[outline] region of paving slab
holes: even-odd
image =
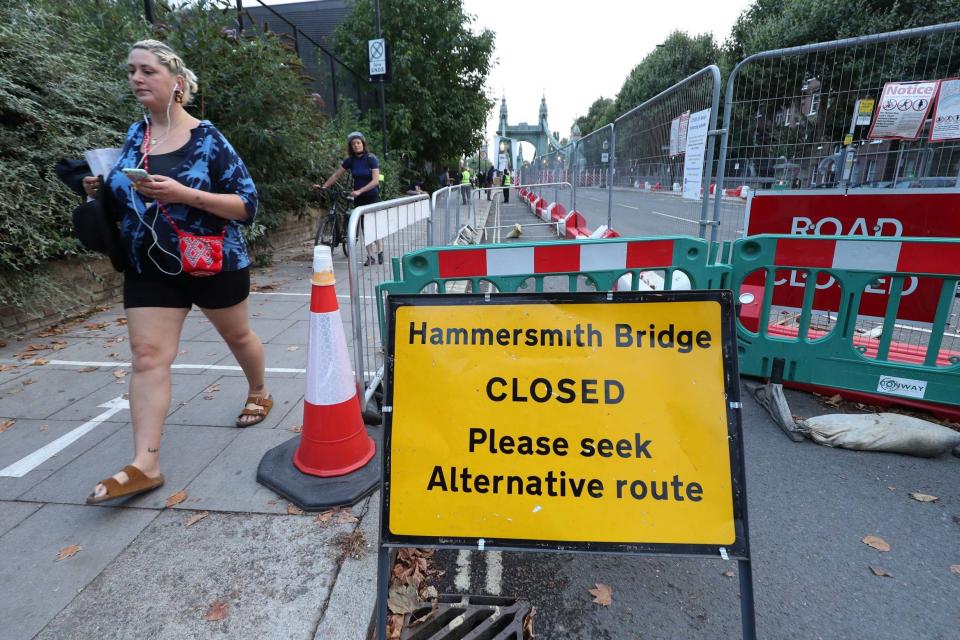
[[[44,505],[33,503],[26,503],[10,501],[0,501],[0,539],[6,533],[12,529],[38,510]]]
[[[342,562],[328,605],[318,626],[314,640],[340,640],[353,639],[362,640],[368,637],[377,600],[377,550],[379,531],[380,495],[378,490],[367,499],[362,511],[360,503],[352,510],[361,519],[356,531],[361,533],[365,543],[363,555],[359,558],[347,557]]]
[[[9,357],[4,357],[0,359],[0,388],[9,383],[15,380],[19,380],[28,375],[32,367],[25,362]]]
[[[39,465],[22,477],[0,477],[0,499],[12,499],[20,496],[113,434],[123,423],[105,422],[100,424],[71,444]],[[13,427],[0,434],[0,470],[5,468],[80,427],[81,422],[71,421],[37,420],[24,419],[16,422]]]
[[[200,334],[208,331],[212,326],[208,319],[198,310],[194,309],[189,313],[185,319],[180,338],[181,342],[193,340]]]
[[[307,358],[307,348],[302,344],[285,344],[273,342],[264,344],[266,368],[282,368],[305,369]],[[220,358],[215,363],[219,365],[237,364],[231,355]],[[272,377],[291,377],[296,374],[289,373],[267,372]],[[223,372],[229,375],[243,375],[242,372]],[[289,351],[291,346],[297,347],[297,350]]]
[[[285,319],[271,319],[259,317],[250,317],[250,325],[253,330],[264,343],[270,342],[275,335],[287,329],[293,320]],[[210,342],[223,340],[216,328],[210,325],[206,331],[200,333],[193,338],[193,341],[206,341]]]
[[[251,316],[262,319],[296,319],[298,313],[308,313],[309,296],[291,296],[262,294],[260,295],[252,295],[250,304]]]
[[[99,376],[90,377],[77,375],[75,370],[34,367],[26,379],[13,381],[0,386],[0,415],[21,418],[44,419],[79,401],[97,390],[114,383]],[[23,384],[27,379],[37,381],[31,384]]]
[[[335,538],[345,531],[343,527],[321,528],[313,517],[213,513],[190,527],[185,526],[189,513],[165,511],[37,636],[36,640],[101,640],[106,637],[147,638],[154,640],[182,640],[222,638],[311,640],[322,609],[328,597],[338,561]],[[206,621],[207,612],[215,601],[227,603],[228,615],[221,621]]]
[[[304,314],[302,319],[294,321],[286,330],[274,337],[274,342],[279,344],[296,345],[302,348],[308,344],[310,317],[308,308],[304,306]]]
[[[115,509],[96,507],[49,504],[44,506],[0,538],[0,585],[8,586],[0,600],[0,640],[21,640],[34,637],[91,581],[157,516],[157,511],[136,509]],[[81,545],[81,550],[71,557],[57,561],[58,552],[72,545]],[[141,604],[141,599],[129,597],[136,589],[119,597]],[[77,638],[75,634],[68,632],[46,637]],[[128,634],[136,627],[132,626],[122,633]],[[108,637],[102,632],[100,638]]]
[[[202,340],[181,340],[178,353],[174,365],[215,365],[220,364],[238,367],[236,360],[223,340],[218,336],[213,340],[208,341]],[[197,375],[211,372],[203,368],[175,368],[174,371],[179,374]],[[239,369],[234,373],[238,375],[244,375]],[[267,366],[271,366],[268,361]]]
[[[219,375],[213,382],[218,390],[205,393],[204,389],[211,388],[206,385],[198,389],[199,393],[185,404],[176,406],[167,419],[167,424],[235,428],[236,419],[244,405],[249,388],[245,377],[232,375]],[[253,427],[262,429],[273,429],[304,394],[304,385],[286,378],[277,378],[270,374],[266,379],[267,386],[274,400],[274,406],[269,415],[260,423]],[[195,378],[195,376],[183,376],[183,378]]]
[[[205,469],[185,487],[191,499],[174,508],[186,509],[237,512],[287,514],[287,503],[274,492],[256,482],[257,470],[260,460],[266,451],[294,437],[294,433],[284,430],[265,430],[245,429],[207,465]]]
[[[156,490],[130,499],[118,504],[119,507],[163,508],[168,497],[185,488],[240,432],[235,428],[218,428],[183,426],[174,425],[166,428],[161,449],[161,467],[166,479],[166,485]],[[125,425],[100,444],[82,455],[21,496],[20,500],[29,501],[83,504],[97,482],[117,472],[130,461],[133,449],[131,427]]]
[[[120,395],[128,395],[131,367],[107,368],[103,367],[97,371],[77,374],[83,376],[100,376],[114,384],[107,384],[79,401],[50,416],[50,419],[85,421],[105,411],[99,405]],[[214,383],[222,376],[217,372],[202,372],[198,375],[183,375],[182,371],[176,370],[171,377],[171,400],[168,416],[181,407],[181,403],[190,402],[202,395],[205,388]],[[130,422],[130,412],[126,410],[115,414],[107,420],[115,422]],[[118,380],[113,375],[113,371],[124,371],[127,375]]]

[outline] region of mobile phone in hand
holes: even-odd
[[[122,168],[121,170],[132,182],[136,182],[144,180],[152,180],[151,176],[149,175],[147,171],[141,168]]]

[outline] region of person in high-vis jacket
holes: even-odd
[[[467,205],[471,192],[471,174],[468,168],[464,167],[461,174],[461,182],[460,180],[462,203]]]
[[[510,188],[513,183],[512,177],[508,169],[504,171],[502,182],[503,190],[503,198],[505,203],[509,203]]]

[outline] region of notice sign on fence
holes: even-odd
[[[745,507],[738,414],[730,405],[737,397],[730,292],[683,292],[600,294],[450,295],[390,296],[389,406],[385,451],[383,539],[387,542],[420,542],[440,545],[473,544],[482,538],[488,546],[542,546],[551,543],[616,551],[668,545],[672,552],[702,553],[723,546],[734,556],[746,553],[739,525]]]
[[[919,135],[938,89],[939,81],[925,81],[921,82],[894,82],[886,83],[883,89],[874,121],[868,136],[872,139],[888,139],[915,140]]]

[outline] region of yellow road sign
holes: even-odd
[[[741,510],[734,472],[739,470],[739,430],[728,404],[731,336],[724,326],[722,294],[729,313],[729,293],[687,292],[655,295],[628,294],[634,301],[610,303],[602,296],[567,296],[560,302],[541,296],[502,296],[485,303],[482,296],[412,296],[391,299],[392,363],[387,457],[385,538],[413,537],[614,544],[733,545],[737,537],[736,517]]]

